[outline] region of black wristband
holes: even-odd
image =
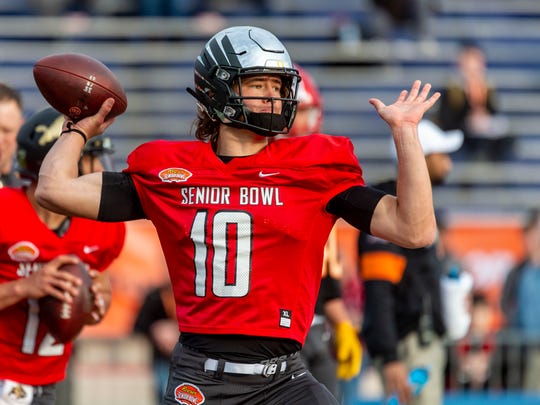
[[[85,144],[87,143],[87,138],[86,134],[82,131],[76,128],[74,128],[72,127],[73,123],[68,121],[67,126],[68,129],[61,132],[61,135],[66,134],[64,133],[74,132],[80,135],[83,139]]]

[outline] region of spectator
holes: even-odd
[[[369,354],[381,376],[387,396],[397,395],[401,404],[428,405],[442,405],[444,386],[445,350],[443,340],[445,332],[440,291],[440,281],[444,266],[437,255],[436,244],[420,249],[406,249],[363,232],[359,236],[359,264],[365,292],[364,317],[362,332]],[[445,133],[430,121],[422,120],[418,129],[419,139],[423,149],[431,181],[434,185],[442,183],[452,168],[452,163],[449,154],[461,146],[463,139],[462,132]],[[414,397],[408,382],[408,374],[415,367],[429,367],[430,378],[419,395]],[[396,192],[397,181],[392,180],[373,186],[390,193]]]
[[[500,113],[498,105],[498,91],[487,75],[487,65],[486,56],[482,48],[473,42],[466,41],[461,45],[457,59],[455,75],[447,84],[442,93],[437,118],[439,126],[444,130],[461,129],[465,135],[463,147],[459,152],[464,158],[472,160],[482,159],[492,161],[505,160],[512,157],[514,138],[510,133],[508,118]]]
[[[437,9],[439,0],[370,0],[374,6],[374,19],[373,28],[377,36],[388,39],[397,39],[401,38],[417,40],[423,40],[428,39],[429,35],[428,19],[431,13]]]
[[[540,381],[538,377],[540,370],[540,322],[539,314],[540,308],[540,212],[534,208],[529,214],[523,228],[525,255],[522,261],[509,272],[504,284],[501,300],[501,307],[505,316],[507,332],[512,336],[512,332],[517,333],[523,346],[525,366],[523,388],[540,392]]]
[[[64,16],[73,18],[73,20],[65,22],[70,27],[63,27],[66,31],[84,30],[89,23],[84,19],[93,16],[122,16],[136,14],[136,3],[132,0],[118,0],[114,1],[104,0],[31,0],[27,10],[29,14],[40,16]],[[80,27],[76,30],[71,24],[75,25],[75,23],[79,23]]]
[[[439,234],[437,246],[437,255],[441,263],[442,274],[441,275],[441,293],[443,318],[446,326],[446,338],[450,343],[462,338],[468,333],[471,323],[471,295],[473,288],[473,276],[465,270],[461,262],[454,256],[449,247],[449,231],[444,214],[439,211],[437,218]]]
[[[460,360],[466,357],[471,346],[464,343],[471,331],[476,326],[471,327],[472,322],[480,322],[483,318],[479,319],[477,314],[483,307],[479,306],[477,312],[475,306],[471,311],[472,291],[474,282],[471,274],[465,270],[463,265],[453,254],[451,250],[451,235],[446,216],[443,212],[439,211],[437,215],[437,219],[439,234],[437,246],[437,255],[441,263],[442,272],[441,279],[441,299],[443,319],[446,328],[447,356],[448,361],[445,368],[446,378],[446,387],[453,388],[457,387],[457,382],[462,364]],[[473,338],[476,342],[476,332]],[[459,380],[464,382],[464,377]],[[472,319],[473,315],[478,318]]]
[[[16,173],[15,166],[15,154],[17,142],[16,143],[17,134],[24,121],[23,113],[22,100],[18,91],[4,83],[0,83],[0,189],[4,186],[16,186],[22,184]]]
[[[475,293],[472,298],[471,319],[471,325],[467,335],[458,341],[455,346],[457,354],[457,379],[460,388],[466,391],[473,390],[486,390],[489,386],[489,380],[491,373],[492,358],[496,348],[496,339],[492,327],[494,311],[484,295],[480,293]]]
[[[146,17],[159,16],[193,16],[207,9],[207,1],[203,0],[138,0],[139,14]]]

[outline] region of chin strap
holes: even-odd
[[[246,118],[246,122],[228,117],[222,113],[217,113],[211,108],[209,109],[205,107],[210,100],[206,99],[204,95],[188,87],[186,91],[196,99],[200,107],[204,109],[211,119],[217,119],[226,125],[238,128],[246,128],[262,136],[271,137],[284,133],[288,133],[287,125],[287,121],[281,114],[265,113],[254,113],[244,108],[244,114]],[[220,114],[223,118],[218,118]]]
[[[269,113],[256,113],[250,112],[247,116],[247,123],[254,126],[258,127],[260,131],[264,132],[263,135],[268,136],[274,136],[284,131],[287,125],[287,123],[285,119],[282,115]],[[256,129],[255,132],[259,133]]]
[[[268,113],[253,113],[249,112],[247,115],[247,122],[236,120],[229,120],[226,122],[220,121],[225,125],[236,128],[243,129],[247,129],[262,136],[269,137],[273,137],[284,133],[288,133],[286,126],[286,120],[280,115]]]

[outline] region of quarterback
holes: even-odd
[[[430,182],[417,133],[417,123],[440,95],[430,95],[430,85],[416,81],[409,91],[402,91],[394,103],[388,106],[376,98],[369,101],[389,125],[397,147],[400,169],[397,196],[387,195],[365,186],[360,166],[349,138],[320,134],[268,142],[271,137],[289,131],[295,118],[299,76],[284,45],[272,33],[256,27],[242,26],[221,30],[206,43],[194,66],[195,86],[187,91],[197,99],[198,119],[194,141],[154,141],[141,145],[128,156],[128,167],[121,173],[108,172],[78,177],[73,170],[85,140],[78,132],[65,132],[47,156],[41,168],[37,196],[40,203],[55,211],[106,221],[120,221],[141,218],[151,219],[157,230],[170,274],[181,338],[173,354],[164,404],[215,404],[337,404],[335,397],[307,371],[298,354],[311,324],[321,278],[324,245],[338,216],[362,230],[408,247],[424,246],[434,241],[435,225]],[[104,132],[113,121],[105,119],[115,100],[108,99],[97,114],[70,125],[90,138]]]

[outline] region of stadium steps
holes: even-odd
[[[461,39],[475,37],[486,50],[490,64],[490,76],[499,89],[502,112],[508,116],[517,139],[515,161],[492,164],[477,162],[457,162],[444,193],[443,205],[465,207],[482,205],[496,209],[504,208],[516,201],[516,194],[522,204],[535,205],[540,183],[540,176],[536,175],[540,166],[540,119],[536,108],[540,90],[540,78],[537,73],[540,62],[540,54],[534,51],[540,41],[540,32],[536,29],[540,16],[540,2],[523,0],[512,14],[506,1],[491,1],[489,13],[462,0],[444,0],[440,11],[431,17],[432,40],[423,42],[366,40],[350,45],[336,41],[336,15],[282,16],[275,18],[246,16],[226,17],[226,25],[258,25],[276,32],[284,41],[296,60],[310,71],[321,88],[325,104],[324,132],[351,137],[364,168],[367,181],[374,182],[394,174],[395,164],[390,152],[390,135],[386,124],[381,121],[367,100],[373,96],[391,104],[401,89],[406,88],[417,78],[431,82],[435,88],[442,87],[453,70],[453,61]],[[92,55],[110,66],[126,88],[129,104],[127,112],[119,117],[109,132],[115,143],[117,168],[123,168],[127,153],[142,142],[159,137],[167,139],[190,139],[195,108],[194,101],[184,90],[192,84],[192,65],[208,35],[196,19],[151,18],[147,19],[98,17],[91,19],[48,17],[0,16],[0,78],[22,90],[27,115],[47,105],[36,88],[32,76],[32,65],[38,59],[51,53],[76,51]]]

